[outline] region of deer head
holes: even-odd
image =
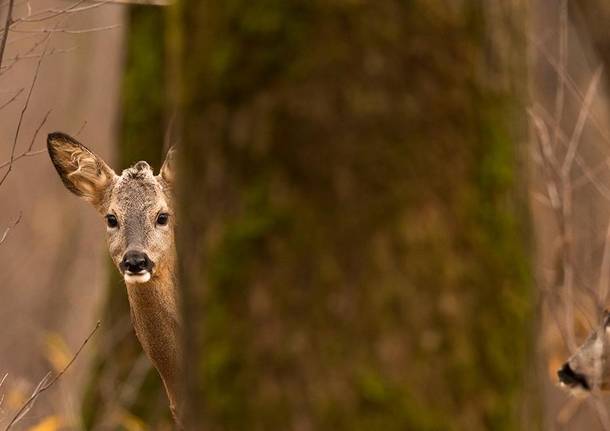
[[[558,377],[561,385],[567,387],[571,390],[576,391],[589,391],[595,389],[606,390],[610,389],[610,361],[605,360],[610,356],[610,314],[606,310],[600,324],[568,360],[558,371]]]
[[[53,133],[48,136],[48,148],[51,159],[63,183],[70,191],[92,204],[105,219],[107,244],[112,259],[125,280],[135,332],[143,348],[159,372],[165,386],[175,419],[179,422],[178,383],[180,379],[180,318],[178,310],[175,270],[176,255],[174,237],[175,218],[173,192],[173,169],[174,151],[170,149],[159,174],[155,176],[149,164],[141,160],[118,175],[97,155],[68,135],[61,133]]]
[[[105,218],[108,249],[115,264],[128,284],[148,282],[151,278],[172,270],[175,255],[174,234],[174,209],[172,192],[173,176],[173,158],[174,150],[170,150],[159,174],[155,176],[150,166],[144,161],[138,162],[118,175],[97,155],[68,135],[61,133],[51,133],[48,138],[48,150],[53,163],[64,185],[71,191],[93,205]]]

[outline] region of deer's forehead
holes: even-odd
[[[125,171],[118,179],[113,189],[111,204],[115,210],[125,213],[133,211],[144,211],[147,209],[155,209],[166,204],[163,190],[161,186],[154,176],[150,175],[135,176],[125,175]]]

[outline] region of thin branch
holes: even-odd
[[[75,30],[63,28],[57,28],[51,29],[47,28],[39,29],[26,30],[18,29],[12,29],[13,32],[20,33],[54,33],[77,34],[82,34],[96,32],[111,30],[119,28],[121,26],[118,24],[112,25],[92,28],[82,29],[75,29]]]
[[[43,53],[33,54],[32,53],[45,39],[43,38],[41,42],[38,42],[31,48],[23,54],[19,54],[13,57],[5,60],[12,62],[9,64],[0,66],[0,76],[6,73],[10,70],[19,62],[26,59],[32,59],[39,58],[43,56],[50,56],[56,54],[71,52],[75,50],[77,46],[66,48],[61,49],[55,48],[51,48],[47,53]]]
[[[603,162],[599,163],[596,167],[588,168],[583,161],[583,166],[580,166],[583,171],[583,175],[577,178],[572,181],[572,186],[574,190],[578,189],[589,183],[591,183],[598,187],[602,188],[605,191],[601,194],[609,200],[610,200],[610,190],[604,184],[599,182],[596,177],[604,171],[607,171],[610,167],[610,158],[606,158]],[[579,157],[577,156],[575,161],[579,162]]]
[[[30,157],[47,152],[45,149],[36,150],[32,150],[33,146],[40,131],[46,122],[52,111],[53,110],[49,110],[45,115],[35,131],[30,142],[26,150],[20,154],[15,156],[13,159],[0,164],[0,169],[6,167],[22,158]]]
[[[531,37],[530,39],[537,49],[542,53],[544,57],[558,75],[564,82],[567,89],[569,89],[576,98],[579,103],[583,103],[585,96],[574,80],[566,71],[561,69],[558,63],[545,48],[541,42],[535,38]],[[590,119],[602,138],[606,143],[610,144],[610,138],[605,127],[602,126],[602,121],[600,120],[595,112],[590,112]]]
[[[6,102],[4,104],[0,105],[0,110],[4,109],[5,107],[9,105],[14,101],[15,101],[20,94],[25,90],[25,88],[21,88],[17,93]]]
[[[4,373],[6,374],[0,380],[0,389],[1,389],[5,381],[8,376],[8,373]],[[4,400],[4,394],[3,392],[0,396],[0,407],[1,407]]]
[[[599,66],[593,76],[590,83],[583,103],[572,135],[568,145],[568,148],[564,162],[562,166],[562,175],[567,176],[571,169],[575,154],[576,154],[582,133],[588,117],[592,102],[596,92],[603,68],[602,66]]]
[[[14,163],[19,160],[23,158],[31,157],[36,156],[40,154],[46,153],[48,151],[45,149],[41,149],[39,150],[31,151],[27,151],[17,155],[12,159],[12,163]],[[5,167],[10,165],[11,161],[10,160],[0,164],[0,169],[5,168]]]
[[[7,46],[20,43],[20,42],[38,37],[40,36],[37,34],[29,34],[29,35],[18,37],[14,37],[7,41]]]
[[[46,113],[43,118],[32,137],[32,138],[28,147],[26,153],[30,153],[32,149],[36,139],[40,131],[48,119],[48,118],[52,111],[52,109],[49,109]]]
[[[569,422],[580,409],[584,405],[585,398],[570,397],[562,406],[559,411],[556,418],[556,423],[561,427],[566,426]]]
[[[599,391],[595,391],[592,397],[587,398],[593,406],[597,414],[598,419],[604,431],[610,431],[610,418],[608,415],[608,413],[599,393]]]
[[[596,180],[596,172],[603,168],[604,165],[609,166],[610,159],[608,159],[598,166],[590,169],[580,155],[577,152],[574,160],[583,173],[583,176],[571,182],[572,189],[575,190],[583,186],[586,182],[586,180],[592,184],[595,189],[599,192],[601,196],[610,201],[610,189],[603,183]],[[539,121],[546,122],[552,125],[554,124],[554,120],[551,115],[540,104],[535,104],[534,109],[529,113]],[[561,131],[559,133],[559,143],[567,149],[569,140],[567,136]],[[537,117],[539,113],[542,117]],[[535,124],[538,129],[540,126]]]
[[[608,291],[610,282],[610,221],[609,221],[604,242],[604,249],[600,271],[598,290],[599,299],[598,300],[600,304],[606,304],[606,300],[608,295]]]
[[[558,209],[560,205],[559,195],[557,191],[557,187],[553,179],[553,175],[557,170],[557,162],[551,145],[550,144],[550,138],[547,127],[543,120],[539,117],[533,109],[529,109],[528,112],[533,122],[536,132],[537,140],[540,147],[540,152],[543,163],[545,178],[545,184],[549,200],[553,209]]]
[[[579,155],[579,149],[585,128],[589,122],[599,133],[603,142],[610,144],[606,130],[597,119],[592,107],[602,72],[600,67],[593,74],[584,95],[570,75],[568,69],[568,0],[559,0],[558,47],[557,59],[550,55],[544,43],[533,39],[534,43],[557,74],[556,87],[550,114],[542,106],[529,110],[537,143],[540,148],[535,160],[542,170],[548,196],[540,196],[534,193],[533,198],[553,208],[558,222],[557,245],[550,250],[551,257],[557,262],[557,268],[553,270],[553,277],[543,282],[540,287],[544,300],[565,344],[573,354],[575,347],[575,311],[586,317],[587,313],[582,311],[580,306],[586,292],[596,305],[604,304],[610,293],[610,221],[608,222],[599,277],[596,289],[578,273],[581,268],[576,258],[581,249],[576,242],[577,227],[574,208],[576,202],[574,193],[577,188],[589,183],[606,199],[610,201],[610,189],[598,178],[598,174],[610,166],[608,159],[591,169],[585,159]],[[610,419],[596,387],[588,400],[604,430],[610,431]],[[573,129],[569,138],[565,132],[566,95],[574,95],[580,109]],[[569,421],[582,404],[580,399],[570,399],[559,412],[556,425],[563,426]],[[575,165],[580,169],[579,178],[574,182],[572,173]],[[562,153],[565,148],[565,155],[559,164],[555,155]]]
[[[65,367],[51,379],[49,381],[50,373],[47,374],[39,383],[32,394],[21,407],[9,423],[5,429],[5,431],[10,430],[12,426],[19,422],[24,416],[33,406],[37,398],[43,393],[52,387],[67,371],[76,360],[83,349],[99,328],[102,322],[98,321],[93,329],[85,339],[79,348]]]
[[[87,121],[85,120],[78,130],[74,135],[78,137],[82,132],[86,126],[87,125]]]
[[[107,1],[102,1],[99,3],[82,7],[78,7],[87,0],[79,0],[72,5],[62,9],[52,8],[40,11],[32,15],[28,15],[27,17],[15,20],[15,23],[24,22],[40,22],[55,18],[62,15],[82,12],[88,10],[100,7],[107,3]]]
[[[11,0],[7,0],[2,3],[0,3],[0,8],[5,8],[3,7],[8,6]],[[27,0],[22,0],[18,1],[15,1],[14,4],[16,6],[24,4]]]
[[[574,316],[574,288],[575,262],[573,249],[574,247],[574,240],[573,213],[572,206],[573,202],[572,197],[572,190],[568,182],[562,180],[560,185],[561,193],[561,207],[558,212],[561,222],[561,231],[563,242],[562,252],[563,272],[563,289],[565,297],[565,317],[566,321],[568,338],[567,342],[572,354],[576,349],[574,325],[575,321]]]
[[[104,2],[122,5],[140,5],[161,6],[170,6],[172,3],[172,1],[166,0],[107,0]],[[91,0],[89,1],[98,2],[105,0]]]
[[[17,423],[30,411],[33,406],[33,403],[30,403],[23,406],[5,429],[5,431],[10,429],[12,425]],[[42,378],[34,389],[31,396],[28,400],[37,398],[38,394],[40,393],[40,389],[45,385],[51,373],[49,372]]]
[[[14,0],[9,0],[7,14],[5,22],[5,28],[3,32],[2,38],[0,42],[0,64],[1,66],[4,55],[7,40],[13,18],[13,14]]]
[[[568,39],[567,16],[567,0],[562,0],[559,7],[560,7],[559,13],[560,17],[559,28],[559,68],[562,73],[566,73],[567,67],[567,51]],[[564,79],[558,79],[555,103],[555,126],[553,136],[553,142],[557,143],[560,126],[563,115],[565,92]]]
[[[5,228],[4,232],[3,233],[1,237],[0,235],[0,245],[2,245],[5,241],[10,231],[16,227],[19,223],[21,221],[22,215],[20,212],[19,214],[15,221]],[[1,383],[0,381],[0,385],[1,387]],[[2,382],[4,381],[3,379]]]
[[[86,6],[80,6],[88,0],[79,0],[69,6],[61,9],[55,8],[44,9],[33,14],[29,11],[26,17],[23,17],[12,19],[9,25],[1,29],[0,30],[3,31],[7,28],[13,31],[15,26],[21,23],[26,23],[47,21],[59,17],[59,16],[77,13],[97,8],[103,6],[108,3],[108,0],[101,0],[94,4]]]
[[[37,81],[40,69],[48,44],[51,34],[47,38],[47,42],[43,51],[43,56],[39,59],[29,91],[21,112],[19,118],[15,134],[12,145],[10,158],[8,168],[0,180],[0,186],[2,185],[12,170],[12,168],[15,158],[15,150],[17,145],[22,124],[25,113],[27,111],[33,90]]]
[[[27,50],[25,54],[29,54],[33,52],[42,44],[46,41],[46,37],[44,36],[39,40],[32,44],[32,46]],[[10,61],[13,59],[8,59],[6,60]],[[41,37],[38,35],[34,36],[37,37]],[[4,67],[4,60],[2,66]]]
[[[118,428],[120,424],[116,423],[117,419],[117,411],[129,410],[135,401],[148,372],[152,366],[146,355],[142,354],[134,363],[123,383],[117,388],[119,382],[112,382],[115,384],[110,385],[113,389],[112,393],[107,397],[107,401],[101,405],[98,405],[98,409],[100,421],[91,427],[91,431],[98,431]]]

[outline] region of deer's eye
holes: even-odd
[[[168,225],[167,224],[169,220],[169,214],[167,213],[160,213],[157,217],[156,224],[162,226]]]
[[[107,226],[110,228],[114,228],[118,227],[118,221],[115,215],[111,214],[107,214],[106,217]]]

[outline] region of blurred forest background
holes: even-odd
[[[180,173],[178,242],[186,328],[187,428],[195,430],[610,430],[610,400],[604,394],[575,399],[556,386],[556,370],[598,321],[610,286],[610,133],[607,123],[610,4],[601,0],[317,1],[237,0],[2,0],[0,7],[0,208],[0,430],[8,425],[46,374],[62,371],[99,319],[102,324],[74,363],[11,430],[170,430],[173,426],[159,378],[134,337],[124,284],[106,255],[103,224],[98,214],[64,190],[44,150],[46,134],[58,130],[70,133],[111,163],[116,171],[145,159],[157,170],[169,145],[178,144]]]

